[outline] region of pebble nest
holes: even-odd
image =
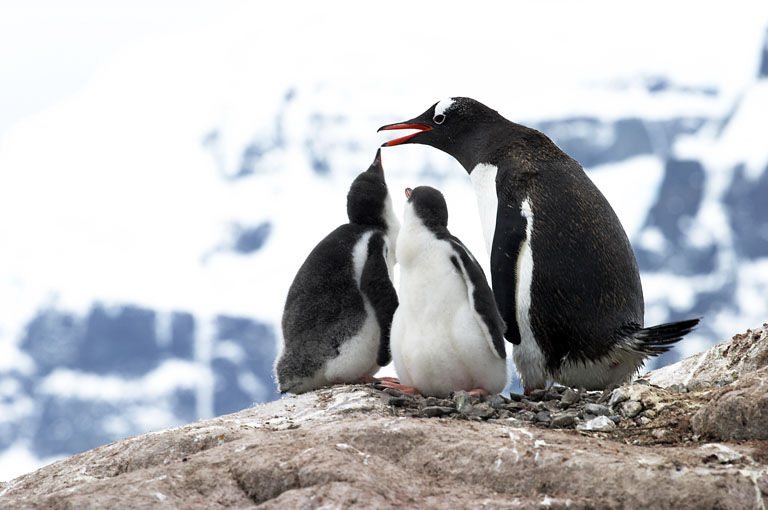
[[[634,444],[650,443],[673,443],[697,438],[685,435],[679,424],[698,407],[697,401],[703,402],[703,394],[696,398],[686,393],[703,393],[714,385],[694,381],[688,386],[677,385],[666,389],[651,385],[647,380],[639,379],[631,384],[602,391],[589,391],[555,385],[545,390],[534,390],[528,395],[512,393],[508,395],[473,396],[464,391],[455,392],[448,398],[414,396],[374,384],[376,388],[388,395],[391,411],[394,416],[500,422],[509,425],[556,429],[573,429],[586,432],[605,432],[621,436]]]

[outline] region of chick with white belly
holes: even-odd
[[[392,357],[401,384],[386,381],[383,385],[413,394],[420,393],[427,396],[446,397],[455,391],[466,390],[473,394],[499,393],[507,383],[506,355],[503,336],[504,325],[482,269],[469,251],[447,228],[447,208],[443,195],[434,188],[423,186],[406,190],[406,203],[403,223],[397,241],[397,258],[401,266],[399,305],[393,317],[391,336]]]

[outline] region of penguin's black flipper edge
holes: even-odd
[[[503,332],[504,332],[504,323],[496,305],[493,293],[487,282],[486,277],[480,265],[460,240],[452,236],[448,239],[457,257],[452,257],[452,262],[462,275],[468,290],[468,296],[479,323],[486,327],[482,328],[490,337],[486,336],[490,347],[498,357],[504,359],[506,355]]]
[[[392,282],[389,277],[386,260],[386,247],[383,234],[377,233],[372,235],[368,243],[368,255],[361,276],[361,291],[369,300],[373,308],[381,330],[381,335],[377,359],[377,364],[384,367],[391,361],[390,338],[391,326],[394,313],[398,306],[398,297]]]
[[[504,337],[507,341],[515,345],[519,345],[521,341],[516,308],[516,297],[517,285],[510,285],[509,282],[518,282],[518,260],[522,244],[526,238],[526,220],[521,214],[520,205],[516,208],[505,207],[500,199],[497,214],[496,227],[490,255],[491,278],[493,291],[499,312],[506,325]]]

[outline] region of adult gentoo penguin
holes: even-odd
[[[401,384],[384,381],[383,386],[431,396],[445,397],[454,391],[463,390],[483,394],[500,392],[506,384],[507,373],[502,321],[483,271],[468,249],[447,230],[448,211],[443,195],[434,188],[424,186],[406,190],[407,199],[402,226],[397,241],[397,258],[400,265],[400,304],[393,317],[391,343],[393,361]]]
[[[544,133],[509,121],[495,111],[470,98],[456,97],[437,102],[421,115],[409,121],[383,126],[380,130],[417,129],[415,133],[384,143],[384,147],[414,142],[433,146],[455,157],[468,172],[476,193],[486,245],[490,256],[492,286],[500,312],[506,324],[505,338],[513,344],[513,359],[526,391],[545,387],[548,380],[598,390],[629,380],[640,368],[645,358],[663,353],[695,327],[699,318],[644,328],[644,302],[638,268],[630,243],[613,209],[576,161],[563,152]]]
[[[379,150],[372,165],[353,181],[347,197],[349,223],[342,225],[328,235],[314,248],[300,268],[289,290],[282,317],[283,347],[274,366],[280,393],[303,393],[329,384],[354,382],[369,379],[380,368],[391,361],[389,339],[392,316],[398,304],[397,294],[392,283],[392,272],[395,261],[395,243],[400,224],[394,212],[384,177]]]

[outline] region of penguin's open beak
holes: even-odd
[[[378,129],[377,132],[389,130],[412,129],[419,130],[416,132],[390,141],[383,144],[382,147],[389,147],[406,143],[427,143],[423,140],[413,138],[433,130],[436,126],[433,122],[435,104],[416,118],[406,121],[383,126]],[[430,138],[426,137],[427,141]]]
[[[432,130],[434,128],[426,124],[415,122],[418,119],[412,119],[414,120],[387,125],[380,127],[377,132],[388,130],[413,129],[419,130],[417,132],[386,142],[381,147],[389,147],[406,143],[412,138],[424,132]]]
[[[407,199],[410,199],[410,197],[412,193],[413,190],[410,188],[406,188],[405,191],[405,195]]]

